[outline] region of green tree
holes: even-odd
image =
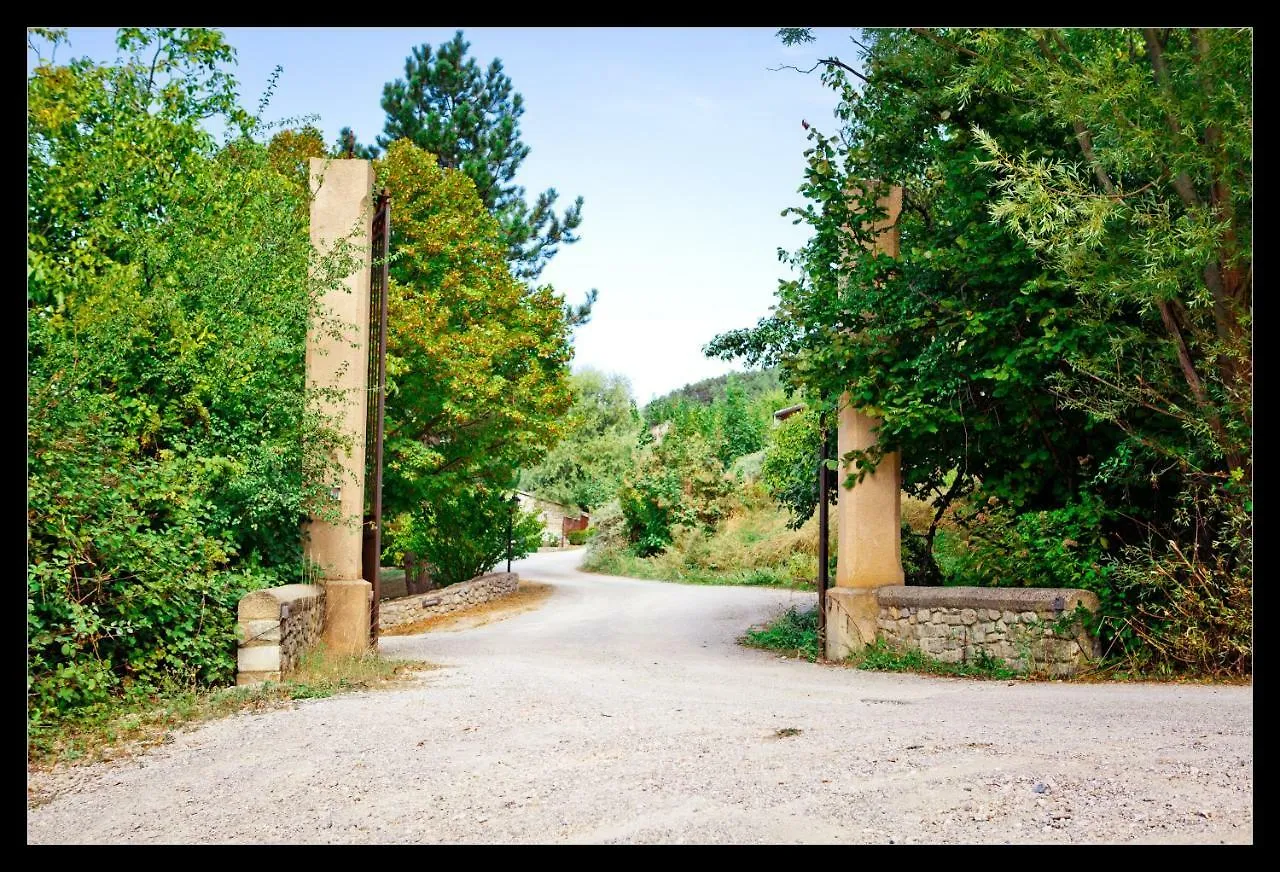
[[[817,461],[821,442],[818,412],[806,409],[792,415],[779,424],[767,449],[761,471],[761,480],[770,497],[789,512],[788,526],[797,530],[813,515],[818,503]]]
[[[615,496],[624,476],[631,468],[640,433],[640,420],[627,378],[584,368],[571,377],[574,400],[565,423],[565,435],[541,462],[525,471],[521,478],[521,488],[544,498],[567,505],[576,505],[588,511],[600,506]]]
[[[513,559],[518,559],[536,551],[541,543],[542,523],[538,513],[521,510],[504,492],[483,488],[444,494],[439,501],[424,505],[421,510],[401,516],[402,526],[396,532],[397,539],[404,551],[413,553],[430,565],[433,582],[439,585],[460,583],[490,571],[510,554]],[[508,529],[512,535],[508,552]]]
[[[859,64],[822,58],[823,80],[842,95],[836,136],[811,129],[805,208],[792,211],[815,232],[794,260],[805,277],[780,285],[776,314],[753,329],[719,336],[709,352],[781,364],[789,381],[820,397],[851,393],[852,401],[882,417],[880,448],[902,450],[904,488],[939,507],[970,493],[970,546],[984,551],[987,577],[1023,579],[1030,551],[1054,541],[1084,544],[1066,575],[1098,590],[1123,643],[1135,652],[1143,639],[1203,638],[1210,629],[1231,669],[1242,668],[1241,627],[1248,627],[1250,579],[1248,463],[1250,348],[1242,333],[1250,318],[1251,35],[1240,31],[865,30],[863,31]],[[869,251],[876,196],[867,178],[903,185],[902,254],[894,260]],[[1218,615],[1192,626],[1169,605],[1175,600],[1195,602]],[[1168,541],[1186,560],[1158,558],[1155,543]],[[806,28],[784,30],[784,41],[805,42]],[[1013,521],[990,527],[996,517],[1040,519],[1035,525]]]
[[[499,59],[493,59],[485,70],[468,53],[470,46],[459,30],[451,40],[434,49],[427,43],[413,49],[405,64],[405,77],[385,84],[381,105],[387,114],[384,132],[377,140],[382,149],[403,138],[436,156],[441,167],[461,171],[472,179],[481,202],[496,218],[516,272],[523,279],[536,279],[561,245],[577,242],[583,201],[580,196],[561,216],[554,209],[559,196],[554,188],[539,194],[532,206],[526,201],[524,188],[515,183],[516,174],[531,149],[520,140],[519,121],[524,112],[523,98],[516,92]]]
[[[323,157],[325,153],[323,135],[319,129],[310,124],[299,127],[281,130],[272,137],[268,145],[268,156],[274,168],[283,175],[296,179],[304,186],[309,185],[308,173],[310,157]]]
[[[329,155],[336,158],[345,158],[349,156],[360,159],[376,159],[380,153],[377,146],[360,143],[352,129],[348,126],[344,126],[340,131],[337,138],[329,151]]]
[[[717,411],[719,436],[718,457],[727,468],[737,458],[760,450],[764,447],[766,422],[749,406],[743,386],[736,378],[730,377],[727,382],[723,401]]]
[[[393,192],[392,263],[390,267],[384,498],[389,550],[413,550],[400,538],[402,530],[432,528],[447,536],[448,523],[470,526],[472,522],[447,518],[443,506],[485,506],[478,496],[464,503],[465,494],[508,493],[517,485],[514,470],[537,463],[564,433],[564,417],[571,405],[568,365],[572,351],[562,298],[549,287],[531,288],[514,278],[507,267],[500,229],[477,198],[472,181],[461,172],[441,168],[433,156],[404,139],[392,144],[377,168],[378,184]]]
[[[697,430],[682,430],[678,425],[670,428],[665,435],[638,452],[635,466],[626,477],[619,492],[619,500],[628,536],[638,554],[646,556],[661,552],[671,543],[675,526],[685,526],[710,530],[728,514],[733,484],[725,475],[725,470],[709,441]]]

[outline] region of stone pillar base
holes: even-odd
[[[336,654],[361,654],[370,650],[370,636],[372,585],[363,579],[349,580],[325,580],[325,616],[323,637],[327,650]]]
[[[836,587],[827,590],[825,655],[828,660],[843,660],[877,639],[879,608],[876,588],[858,588]]]

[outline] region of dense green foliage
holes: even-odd
[[[594,534],[582,567],[588,570],[607,574],[687,583],[777,586],[812,590],[817,576],[817,525],[815,517],[798,530],[787,527],[786,517],[757,483],[745,481],[736,484],[725,504],[728,513],[711,531],[699,525],[674,527],[670,544],[659,552],[640,557],[634,544],[629,541],[626,520],[613,503],[593,515]],[[834,545],[834,518],[830,528]]]
[[[760,478],[766,489],[779,506],[786,509],[790,516],[790,526],[797,529],[815,512],[818,502],[817,464],[821,441],[819,426],[819,412],[807,408],[790,416],[778,425],[764,457]],[[830,488],[831,498],[835,499],[836,488]]]
[[[256,124],[236,104],[233,79],[218,69],[234,56],[217,32],[196,29],[122,30],[118,42],[125,58],[111,66],[78,59],[61,66],[41,61],[28,80],[28,688],[32,721],[124,691],[144,693],[165,685],[225,683],[233,677],[235,603],[248,589],[304,579],[299,524],[308,515],[334,439],[323,421],[310,414],[303,382],[304,341],[318,296],[350,268],[342,251],[318,261],[308,239],[305,195],[296,182],[277,171],[267,148],[252,138]],[[229,124],[228,145],[220,149],[200,123],[216,115]]]
[[[707,442],[724,467],[730,468],[738,458],[760,451],[765,447],[774,411],[791,402],[780,385],[775,371],[734,373],[692,384],[655,399],[645,406],[642,417],[650,428],[672,427],[680,434],[697,434]]]
[[[605,374],[589,368],[573,373],[570,382],[574,400],[564,423],[564,436],[539,463],[525,470],[521,477],[521,489],[550,501],[590,511],[614,498],[625,474],[631,467],[640,432],[640,420],[628,381],[622,376]]]
[[[1250,669],[1251,565],[1251,33],[1233,30],[917,30],[864,30],[860,69],[833,58],[823,61],[823,81],[841,94],[840,129],[831,136],[811,127],[804,207],[791,211],[814,229],[810,242],[792,257],[803,278],[780,284],[775,313],[756,328],[718,336],[709,352],[782,367],[786,381],[811,395],[835,399],[847,390],[853,402],[882,418],[880,449],[902,451],[904,489],[945,511],[955,504],[969,558],[950,560],[968,579],[987,583],[1076,584],[1097,590],[1106,605],[1108,642],[1136,658],[1212,671]],[[890,258],[871,249],[879,189],[868,178],[904,186],[900,257]],[[792,44],[809,38],[802,27],[781,34]]]
[[[752,400],[764,396],[777,396],[783,389],[780,372],[776,367],[744,372],[734,372],[688,384],[650,401],[644,409],[646,423],[652,425],[671,418],[673,409],[685,402],[708,406],[724,399],[731,381],[741,386],[748,398]]]
[[[472,488],[442,494],[416,511],[402,514],[395,532],[397,546],[403,551],[411,553],[430,564],[433,584],[447,585],[466,581],[488,572],[509,555],[516,560],[536,551],[541,543],[542,525],[539,514],[521,509],[514,500],[496,491]],[[509,528],[511,534],[509,551],[507,535]]]
[[[535,280],[560,246],[576,242],[583,201],[581,197],[560,216],[554,209],[559,194],[552,188],[540,194],[531,207],[525,200],[525,190],[514,182],[517,172],[531,149],[520,140],[519,121],[524,112],[523,98],[516,92],[499,59],[493,59],[485,70],[467,53],[470,46],[459,30],[452,39],[433,50],[429,43],[413,48],[405,63],[405,76],[385,84],[381,104],[387,115],[383,134],[377,144],[384,149],[404,138],[434,155],[443,168],[459,170],[472,180],[481,202],[496,218],[518,276]]]
[[[634,468],[628,473],[619,492],[619,500],[630,540],[642,556],[660,551],[670,544],[677,526],[697,526],[710,531],[728,512],[726,499],[733,487],[725,475],[725,469],[709,443],[700,433],[672,427],[662,438],[652,442],[638,452]]]

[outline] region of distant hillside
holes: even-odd
[[[742,388],[748,403],[767,395],[777,395],[784,391],[777,367],[760,370],[744,372],[734,372],[689,384],[654,399],[643,408],[644,420],[651,425],[666,419],[673,408],[687,403],[702,406],[709,406],[724,399],[727,385],[732,377]]]

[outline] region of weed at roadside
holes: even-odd
[[[119,699],[71,711],[67,717],[28,728],[28,765],[46,768],[61,763],[88,763],[125,756],[138,749],[166,742],[175,730],[246,711],[261,711],[284,707],[298,700],[325,698],[341,692],[379,688],[411,678],[415,672],[433,668],[425,662],[388,659],[376,654],[336,656],[320,650],[308,654],[286,681],[212,690],[181,688],[134,699]]]

